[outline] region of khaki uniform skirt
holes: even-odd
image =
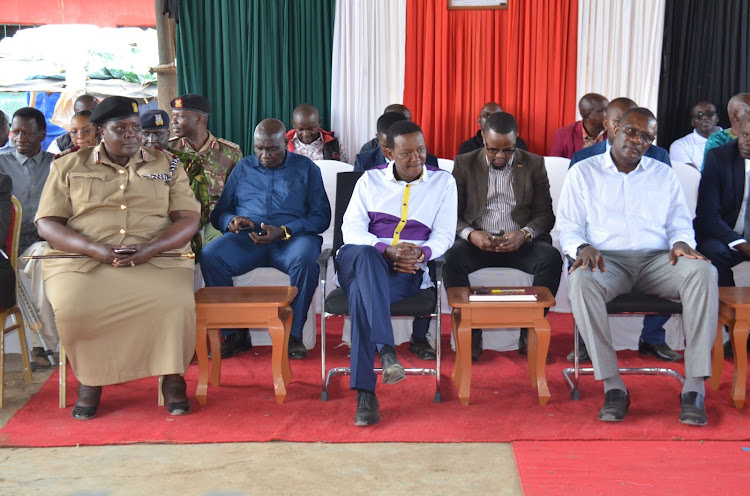
[[[88,272],[69,272],[56,274],[45,281],[45,290],[53,309],[60,338],[78,381],[89,386],[109,385],[146,377],[173,374],[184,374],[195,352],[195,331],[196,319],[193,289],[194,270],[184,268],[160,268],[147,263],[134,267],[115,268],[102,263]]]

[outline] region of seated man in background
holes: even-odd
[[[201,266],[206,286],[233,286],[232,278],[260,267],[273,267],[289,275],[291,285],[297,287],[298,293],[291,305],[293,316],[288,352],[290,358],[299,359],[308,356],[302,341],[302,331],[318,281],[319,269],[317,259],[321,251],[322,239],[319,235],[329,227],[331,216],[330,205],[324,188],[320,169],[310,159],[287,151],[284,124],[277,119],[265,119],[255,128],[254,141],[255,154],[241,159],[230,176],[219,200],[211,215],[212,225],[224,234],[204,248]],[[247,330],[229,332],[221,348],[222,357],[227,358],[252,347]]]
[[[383,111],[384,114],[390,112],[394,112],[402,114],[407,120],[412,121],[412,116],[410,110],[405,106],[401,104],[389,104]],[[364,144],[361,148],[359,152],[360,154],[368,151],[373,150],[380,148],[380,141],[378,137],[377,130],[376,133],[376,137]]]
[[[379,141],[379,147],[370,151],[358,154],[355,159],[354,171],[364,171],[380,165],[386,164],[388,160],[386,156],[387,144],[387,131],[389,127],[397,122],[408,120],[404,115],[396,112],[386,112],[378,119],[377,126],[377,138]],[[427,154],[426,163],[431,166],[438,167],[438,161],[436,156]]]
[[[188,175],[191,188],[201,205],[200,230],[192,242],[192,249],[198,258],[201,254],[202,247],[222,235],[212,227],[209,220],[210,214],[223,191],[225,183],[232,170],[243,156],[240,146],[230,141],[216,137],[208,131],[208,120],[212,105],[205,97],[195,94],[186,94],[171,100],[172,114],[171,126],[174,137],[169,141],[170,145],[169,151],[180,159]]]
[[[8,150],[13,148],[13,140],[9,138],[10,127],[7,115],[0,109],[0,154]]]
[[[682,355],[671,348],[666,342],[666,333],[664,326],[669,319],[671,315],[646,315],[643,320],[643,325],[638,350],[640,354],[654,356],[663,361],[676,361],[681,359]],[[638,107],[636,103],[627,97],[620,97],[612,100],[608,105],[605,112],[604,123],[606,131],[607,140],[576,152],[570,162],[570,167],[580,161],[593,156],[609,152],[614,140],[616,130],[619,126],[623,115],[629,110]],[[646,150],[644,156],[662,162],[671,167],[670,157],[666,150],[651,143]],[[591,361],[586,346],[580,336],[579,361],[584,362]],[[574,349],[566,356],[569,362],[574,362]]]
[[[339,284],[348,296],[352,339],[350,388],[357,390],[356,426],[367,426],[380,422],[379,405],[375,394],[376,376],[373,370],[376,350],[380,355],[384,384],[394,384],[405,379],[405,370],[396,357],[390,309],[390,304],[416,295],[420,289],[433,287],[426,264],[429,260],[439,257],[451,246],[454,238],[457,200],[455,182],[449,173],[425,165],[426,149],[422,132],[417,124],[403,119],[388,128],[386,153],[390,164],[367,171],[358,181],[343,219],[342,232],[344,244],[337,253]]]
[[[60,136],[56,139],[48,146],[47,151],[53,154],[59,154],[77,145],[74,142],[73,136],[69,132]],[[74,101],[74,116],[79,114],[80,112],[87,111],[91,112],[98,105],[99,101],[95,96],[88,94],[82,94]]]
[[[142,146],[152,148],[157,148],[167,152],[169,145],[170,128],[169,127],[169,116],[166,111],[159,109],[151,109],[142,113],[140,117],[141,121],[142,137]]]
[[[604,113],[609,102],[603,95],[592,93],[587,93],[579,100],[579,112],[582,119],[558,129],[555,131],[549,155],[563,157],[570,159],[577,151],[603,141],[607,138],[606,131],[603,124]]]
[[[500,105],[495,102],[488,102],[481,108],[477,122],[479,128],[475,136],[462,143],[459,148],[458,154],[461,155],[484,147],[484,143],[482,135],[482,129],[484,129],[485,123],[489,116],[495,113],[504,112]],[[516,137],[516,148],[527,151],[529,150],[525,142],[521,137]]]
[[[702,101],[695,104],[690,110],[691,124],[694,130],[689,134],[674,141],[669,148],[669,153],[671,161],[686,163],[700,170],[704,158],[706,142],[712,133],[723,130],[717,124],[719,118],[715,106],[711,103],[706,101]]]
[[[557,225],[564,254],[576,260],[569,269],[568,290],[574,317],[587,345],[596,379],[604,382],[605,402],[598,415],[600,421],[623,421],[629,409],[630,397],[620,373],[607,318],[606,303],[618,296],[636,290],[663,298],[682,301],[685,340],[685,381],[680,398],[680,422],[690,425],[706,425],[707,419],[704,404],[704,380],[711,375],[711,354],[718,315],[717,271],[695,248],[691,218],[679,180],[673,170],[665,164],[644,156],[657,131],[657,120],[647,108],[635,108],[626,112],[616,133],[610,152],[588,158],[569,170],[564,183],[559,204]]]
[[[730,142],[730,141],[738,138],[740,125],[750,114],[750,93],[739,93],[731,98],[727,105],[727,110],[731,126],[730,128],[714,132],[708,139],[705,146],[704,159],[705,162],[705,155],[710,150]]]
[[[484,123],[482,133],[485,146],[481,149],[455,157],[453,173],[458,191],[458,221],[455,230],[456,242],[447,253],[444,277],[446,288],[470,286],[469,274],[485,267],[511,267],[533,275],[533,285],[547,287],[553,295],[557,292],[561,276],[562,259],[557,249],[552,246],[550,232],[555,222],[549,183],[543,158],[517,148],[517,122],[511,114],[500,112],[491,115]],[[482,329],[472,329],[472,360],[477,361],[482,351]],[[525,356],[527,347],[527,330],[523,328],[519,342],[519,352]],[[493,233],[505,232],[497,240]]]
[[[321,120],[317,108],[309,103],[304,103],[294,108],[292,120],[293,129],[287,133],[287,150],[304,156],[312,160],[335,160],[343,162],[348,162],[348,156],[343,146],[332,131],[326,131],[320,128]]]

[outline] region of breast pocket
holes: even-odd
[[[297,177],[287,179],[283,179],[275,182],[274,187],[274,192],[279,204],[284,206],[288,213],[300,215],[304,209],[307,192],[307,185],[303,178]]]
[[[106,191],[106,174],[99,172],[72,172],[68,174],[69,182],[70,196],[73,204],[82,204],[99,203],[107,196]]]

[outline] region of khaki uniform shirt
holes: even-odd
[[[91,148],[87,148],[68,154],[53,161],[36,216],[36,220],[46,217],[61,217],[67,219],[69,228],[94,241],[117,246],[144,243],[153,239],[171,224],[170,212],[183,210],[199,212],[199,206],[189,186],[187,177],[180,163],[176,161],[170,180],[170,167],[174,161],[165,153],[151,148],[140,148],[125,167],[114,164],[107,156],[104,144]],[[44,261],[43,272],[45,280],[59,273],[76,271],[87,272],[100,263],[90,258],[77,259],[53,259]],[[147,262],[159,267],[194,267],[194,261],[188,258],[154,258]],[[190,244],[186,243],[181,249],[173,251],[188,252]],[[51,247],[45,254],[60,254]]]

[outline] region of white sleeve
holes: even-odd
[[[429,238],[422,246],[423,251],[425,254],[425,260],[428,260],[440,257],[453,245],[455,239],[457,220],[457,189],[455,180],[451,174],[449,182],[447,180],[439,202],[439,208],[434,221]]]
[[[569,170],[564,181],[558,204],[556,226],[559,234],[561,247],[565,255],[575,258],[578,246],[587,242],[586,229],[586,200],[587,194],[585,182],[582,177],[580,165],[576,165]]]
[[[369,232],[369,226],[370,222],[368,206],[368,188],[372,188],[372,182],[369,177],[370,175],[365,172],[360,178],[355,185],[353,193],[348,206],[343,217],[342,228],[342,235],[344,244],[364,245],[375,246],[379,241],[375,235]]]

